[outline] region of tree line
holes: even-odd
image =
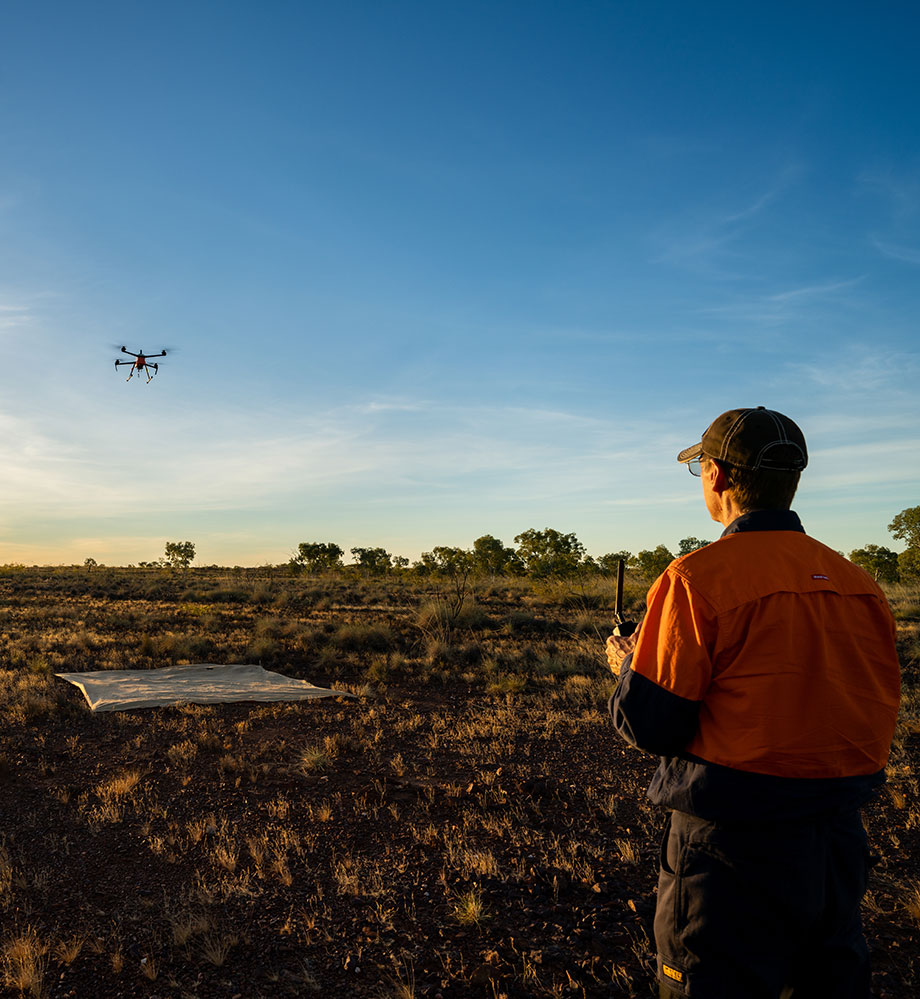
[[[381,547],[354,547],[350,549],[354,567],[366,575],[409,574],[420,576],[527,576],[535,578],[562,577],[592,573],[613,574],[620,559],[635,573],[650,581],[660,575],[674,559],[711,543],[694,537],[681,538],[675,553],[661,543],[653,549],[633,553],[623,550],[594,557],[589,555],[575,534],[547,528],[543,530],[529,529],[516,536],[512,548],[490,534],[478,538],[470,549],[450,546],[436,546],[416,561],[390,553]],[[893,538],[906,542],[907,548],[899,554],[886,547],[872,544],[850,551],[848,558],[868,572],[879,582],[920,582],[920,505],[902,510],[887,527]],[[291,571],[316,573],[345,569],[345,551],[335,542],[300,542],[287,564]],[[195,557],[195,544],[190,541],[166,542],[163,558],[155,561],[137,563],[142,568],[166,567],[188,569]],[[94,568],[97,563],[89,557],[84,564]]]
[[[628,568],[649,581],[661,574],[674,559],[711,543],[694,537],[681,538],[675,553],[662,544],[655,548],[634,553],[625,550],[594,557],[588,555],[576,535],[547,528],[543,530],[529,529],[514,537],[516,548],[508,547],[490,534],[478,538],[470,549],[438,545],[412,563],[404,557],[392,555],[382,548],[351,548],[350,552],[357,567],[368,574],[379,575],[397,571],[423,575],[515,575],[535,577],[570,576],[582,573],[614,573],[619,560],[624,560]],[[851,551],[847,557],[881,582],[920,582],[920,505],[902,510],[887,527],[893,538],[906,542],[907,548],[899,553],[874,543]],[[302,542],[289,563],[295,571],[319,572],[343,568],[345,552],[336,543]]]
[[[483,535],[468,549],[452,546],[436,546],[413,563],[404,557],[391,554],[381,547],[355,547],[350,549],[354,567],[370,575],[382,575],[397,572],[421,576],[527,576],[535,578],[563,577],[586,573],[614,573],[619,560],[624,560],[629,568],[651,580],[659,575],[676,556],[686,554],[709,543],[693,537],[684,538],[679,543],[676,554],[663,545],[634,554],[628,551],[611,552],[596,558],[589,555],[574,533],[564,533],[552,528],[541,530],[531,528],[516,536],[513,548],[491,535]],[[345,551],[335,542],[301,542],[289,563],[293,571],[324,572],[345,568]]]
[[[895,539],[905,542],[907,546],[904,551],[897,553],[886,547],[873,544],[868,544],[862,548],[853,550],[849,555],[850,560],[863,568],[873,576],[877,581],[910,583],[920,581],[920,505],[900,511],[886,528]]]

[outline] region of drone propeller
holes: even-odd
[[[180,351],[179,347],[168,345],[162,346],[159,351],[153,352],[153,355],[149,355],[145,352],[136,347],[130,348],[123,344],[119,343],[109,343],[107,346],[109,350],[116,352],[135,353],[145,353],[145,356],[154,356],[159,353],[164,352],[170,354],[176,353]]]

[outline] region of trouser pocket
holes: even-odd
[[[795,995],[856,999],[868,995],[868,955],[859,920],[859,903],[865,887],[867,850],[858,814],[793,823],[770,823],[759,826],[710,822],[682,812],[673,812],[666,823],[660,849],[659,892],[655,923],[659,981],[678,996],[693,999],[777,999],[785,985],[796,985]]]
[[[680,902],[679,898],[680,882],[678,875],[680,864],[680,838],[675,833],[672,813],[668,814],[660,840],[658,896],[654,925],[657,954],[657,967],[658,979],[661,984],[661,996],[683,997],[687,995],[687,973],[679,945],[680,930],[679,923]]]

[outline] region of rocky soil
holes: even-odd
[[[651,927],[662,816],[643,796],[656,761],[617,742],[604,709],[611,682],[592,655],[591,615],[601,627],[609,609],[518,592],[480,592],[465,624],[438,631],[423,596],[344,601],[342,592],[306,598],[272,581],[266,600],[216,598],[203,584],[173,583],[153,597],[122,584],[116,596],[78,583],[7,580],[0,739],[0,996],[91,997],[395,997],[652,996]],[[907,615],[902,627],[907,699],[885,791],[865,814],[877,862],[864,906],[878,997],[909,999],[920,981],[920,715],[915,690],[916,623]],[[275,642],[271,666],[358,694],[356,698],[290,704],[197,706],[93,715],[77,689],[52,676],[59,667],[175,662],[178,637],[209,643],[224,661],[244,658],[253,641]]]

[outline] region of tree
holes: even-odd
[[[187,569],[195,557],[195,546],[193,542],[189,541],[184,541],[180,542],[167,542],[165,546],[165,559],[168,564],[174,568],[180,568]]]
[[[576,572],[586,550],[573,533],[565,534],[550,528],[540,531],[530,529],[515,537],[514,541],[518,546],[517,553],[523,563],[528,574],[539,577],[571,575]]]
[[[632,565],[649,581],[655,579],[662,574],[675,557],[664,545],[659,545],[653,550],[645,550],[638,553]]]
[[[895,516],[888,526],[888,530],[896,539],[904,541],[909,549],[920,549],[920,505],[903,510]]]
[[[616,573],[618,562],[622,560],[628,566],[633,560],[633,554],[625,550],[617,552],[608,553],[599,557],[596,561],[598,569],[602,572],[611,574]]]
[[[877,581],[892,582],[897,582],[899,578],[899,559],[897,554],[888,548],[869,543],[864,548],[851,551],[849,555],[850,561],[864,569]]]
[[[419,559],[412,566],[414,572],[419,575],[430,575],[435,574],[438,570],[438,565],[435,556],[430,552],[422,552]]]
[[[689,537],[680,540],[677,556],[680,557],[694,551],[706,546],[712,542],[707,540],[703,540],[693,537]]]
[[[472,570],[472,560],[469,552],[458,547],[444,546],[436,546],[430,554],[434,572],[449,576],[466,575]]]
[[[484,575],[502,575],[519,573],[524,568],[515,550],[504,546],[500,540],[490,535],[484,535],[474,541],[471,558],[474,571]]]
[[[911,547],[902,552],[898,556],[898,568],[900,581],[913,583],[920,582],[920,548],[915,547]]]
[[[298,552],[293,561],[305,567],[308,571],[315,572],[327,571],[342,566],[343,550],[335,543],[302,542],[298,546]]]
[[[359,568],[372,575],[383,575],[392,568],[392,556],[384,549],[379,547],[373,548],[363,548],[357,547],[350,550]]]

